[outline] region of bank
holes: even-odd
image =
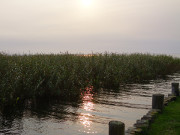
[[[144,131],[144,135],[180,135],[180,97],[179,97],[174,101],[169,103],[168,106],[166,106],[162,112],[163,113],[158,114],[157,118],[155,120],[151,125],[149,129],[145,132]]]

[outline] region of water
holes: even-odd
[[[36,105],[32,106],[28,103],[22,108],[10,113],[1,114],[0,119],[0,134],[9,134],[36,135],[87,135],[91,134],[102,135],[108,135],[108,125],[109,121],[114,120],[118,120],[124,122],[126,126],[126,129],[134,124],[136,120],[141,118],[151,108],[152,94],[159,93],[165,94],[166,97],[171,91],[171,82],[180,82],[180,74],[175,74],[170,76],[165,80],[160,79],[158,80],[152,80],[145,84],[130,84],[125,87],[120,88],[119,92],[111,90],[101,90],[95,94],[90,88],[83,95],[82,102],[52,102],[40,103]]]
[[[170,55],[176,58],[180,58],[180,54],[172,54]]]

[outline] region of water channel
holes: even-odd
[[[159,93],[165,94],[166,97],[171,91],[171,82],[180,82],[180,74],[176,73],[177,74],[169,75],[166,80],[160,79],[156,80],[152,80],[147,83],[139,84],[130,84],[126,86],[122,86],[118,91],[108,90],[101,90],[97,92],[93,92],[93,89],[88,89],[82,95],[82,102],[68,102],[40,103],[36,107],[28,106],[28,104],[22,109],[16,110],[15,112],[2,114],[0,116],[0,134],[4,135],[8,134],[21,135],[87,135],[91,134],[102,135],[108,135],[108,125],[109,121],[114,120],[118,120],[124,122],[127,128],[132,126],[136,121],[136,120],[141,118],[145,114],[146,114],[151,107],[152,98],[152,94]]]

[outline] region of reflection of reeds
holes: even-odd
[[[10,99],[16,100],[20,100],[26,98],[30,98],[38,96],[49,96],[47,97],[60,96],[66,98],[74,97],[78,96],[80,92],[79,88],[84,88],[89,85],[92,85],[97,88],[103,87],[106,88],[118,88],[120,84],[130,82],[140,82],[144,80],[152,79],[172,73],[180,70],[180,59],[176,59],[169,56],[161,55],[155,56],[147,54],[133,54],[129,55],[123,54],[94,54],[86,56],[82,55],[74,55],[65,53],[67,54],[53,55],[55,54],[47,55],[25,55],[21,56],[17,55],[9,56],[4,54],[0,54],[0,102],[4,103],[11,100]]]

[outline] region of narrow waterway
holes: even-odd
[[[159,93],[165,94],[166,97],[171,91],[171,82],[180,82],[180,74],[176,74],[172,75],[169,75],[166,80],[160,79],[156,80],[152,80],[147,83],[143,84],[130,84],[124,87],[122,86],[118,91],[108,90],[101,90],[97,92],[93,92],[93,88],[87,89],[82,95],[82,101],[77,103],[75,102],[71,103],[67,102],[44,103],[40,103],[33,107],[27,104],[23,109],[17,110],[12,113],[1,114],[0,119],[0,134],[4,134],[41,135],[87,135],[91,134],[104,135],[108,135],[108,125],[109,121],[114,120],[118,120],[124,122],[126,126],[126,129],[134,124],[136,120],[141,118],[151,107],[152,98],[152,94]]]

